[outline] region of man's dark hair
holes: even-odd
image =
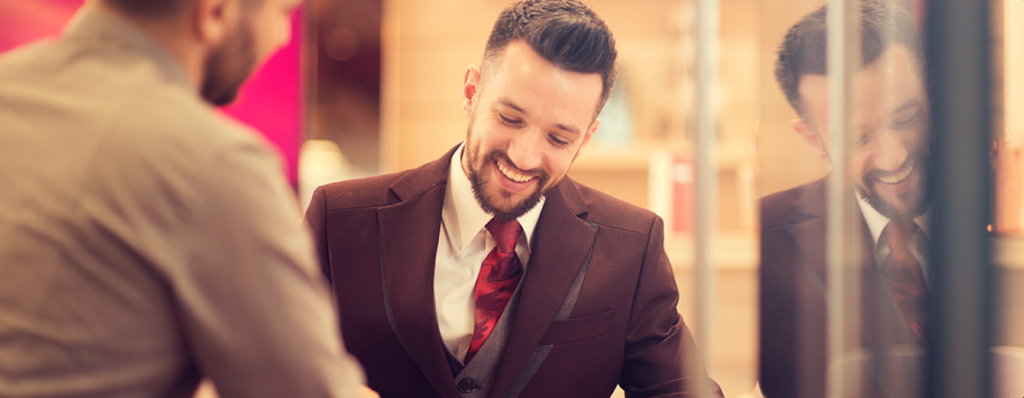
[[[177,15],[184,7],[188,1],[186,0],[103,0],[109,5],[127,14],[134,16],[150,18],[155,18],[163,16]]]
[[[494,24],[485,49],[482,67],[484,73],[495,64],[509,44],[517,40],[523,40],[544,59],[562,69],[583,74],[600,74],[603,85],[595,116],[600,112],[609,97],[616,78],[615,62],[617,55],[614,38],[602,19],[586,6],[577,0],[522,0],[503,10]]]
[[[802,118],[805,110],[799,94],[799,82],[803,75],[827,75],[827,5],[807,15],[790,28],[778,51],[775,73],[775,77],[793,108]],[[858,16],[860,26],[861,60],[863,66],[876,61],[891,44],[901,44],[907,48],[919,72],[924,72],[925,55],[914,23],[908,12],[900,7],[883,1],[865,0],[859,3]]]
[[[154,19],[175,15],[182,11],[191,0],[103,0],[109,5],[132,16]],[[243,0],[242,3],[247,7],[251,7],[262,3],[265,0]]]

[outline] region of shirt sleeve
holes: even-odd
[[[204,198],[192,216],[186,266],[170,278],[178,315],[190,347],[203,373],[214,381],[221,398],[338,397],[355,397],[365,378],[358,364],[342,347],[336,314],[325,282],[316,264],[311,237],[303,226],[295,197],[282,178],[278,161],[260,142],[253,140],[233,144],[216,153],[212,169],[205,173],[199,190]]]

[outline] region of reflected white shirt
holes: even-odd
[[[497,244],[484,227],[493,217],[482,210],[475,198],[469,180],[461,165],[461,157],[465,146],[464,142],[452,157],[444,200],[437,252],[435,262],[434,295],[440,333],[446,347],[458,358],[463,359],[468,351],[475,323],[475,303],[473,291],[482,263],[486,256]],[[516,247],[516,252],[525,271],[528,266],[530,254],[530,241],[545,202],[543,198],[536,206],[518,219],[524,231]]]
[[[930,284],[930,280],[928,274],[928,253],[923,252],[921,239],[930,240],[928,233],[929,227],[928,218],[928,212],[914,219],[919,229],[912,239],[916,242],[909,249],[918,261],[921,267],[926,283]],[[856,192],[856,199],[870,231],[873,239],[873,247],[877,246],[880,236],[890,219],[881,214],[867,202],[859,192]],[[881,264],[884,259],[876,259],[877,264]]]

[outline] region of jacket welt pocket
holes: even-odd
[[[540,345],[561,344],[579,341],[601,336],[607,333],[609,329],[611,319],[614,311],[610,309],[599,313],[572,318],[560,321],[553,322],[544,336],[541,341]]]

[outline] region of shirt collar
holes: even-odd
[[[453,155],[450,163],[449,176],[442,212],[442,218],[454,247],[457,253],[462,251],[476,235],[483,230],[492,217],[483,210],[476,201],[469,178],[462,167],[461,158],[466,145],[464,141]],[[546,200],[543,196],[539,203],[531,210],[517,219],[522,227],[527,249],[529,250],[533,233]]]
[[[877,245],[883,230],[890,220],[879,212],[872,206],[867,201],[859,192],[855,192],[857,201],[863,216],[867,224],[872,236],[874,244]],[[915,218],[914,221],[918,226],[920,230],[928,237],[928,226],[929,212],[926,211],[925,214]]]

